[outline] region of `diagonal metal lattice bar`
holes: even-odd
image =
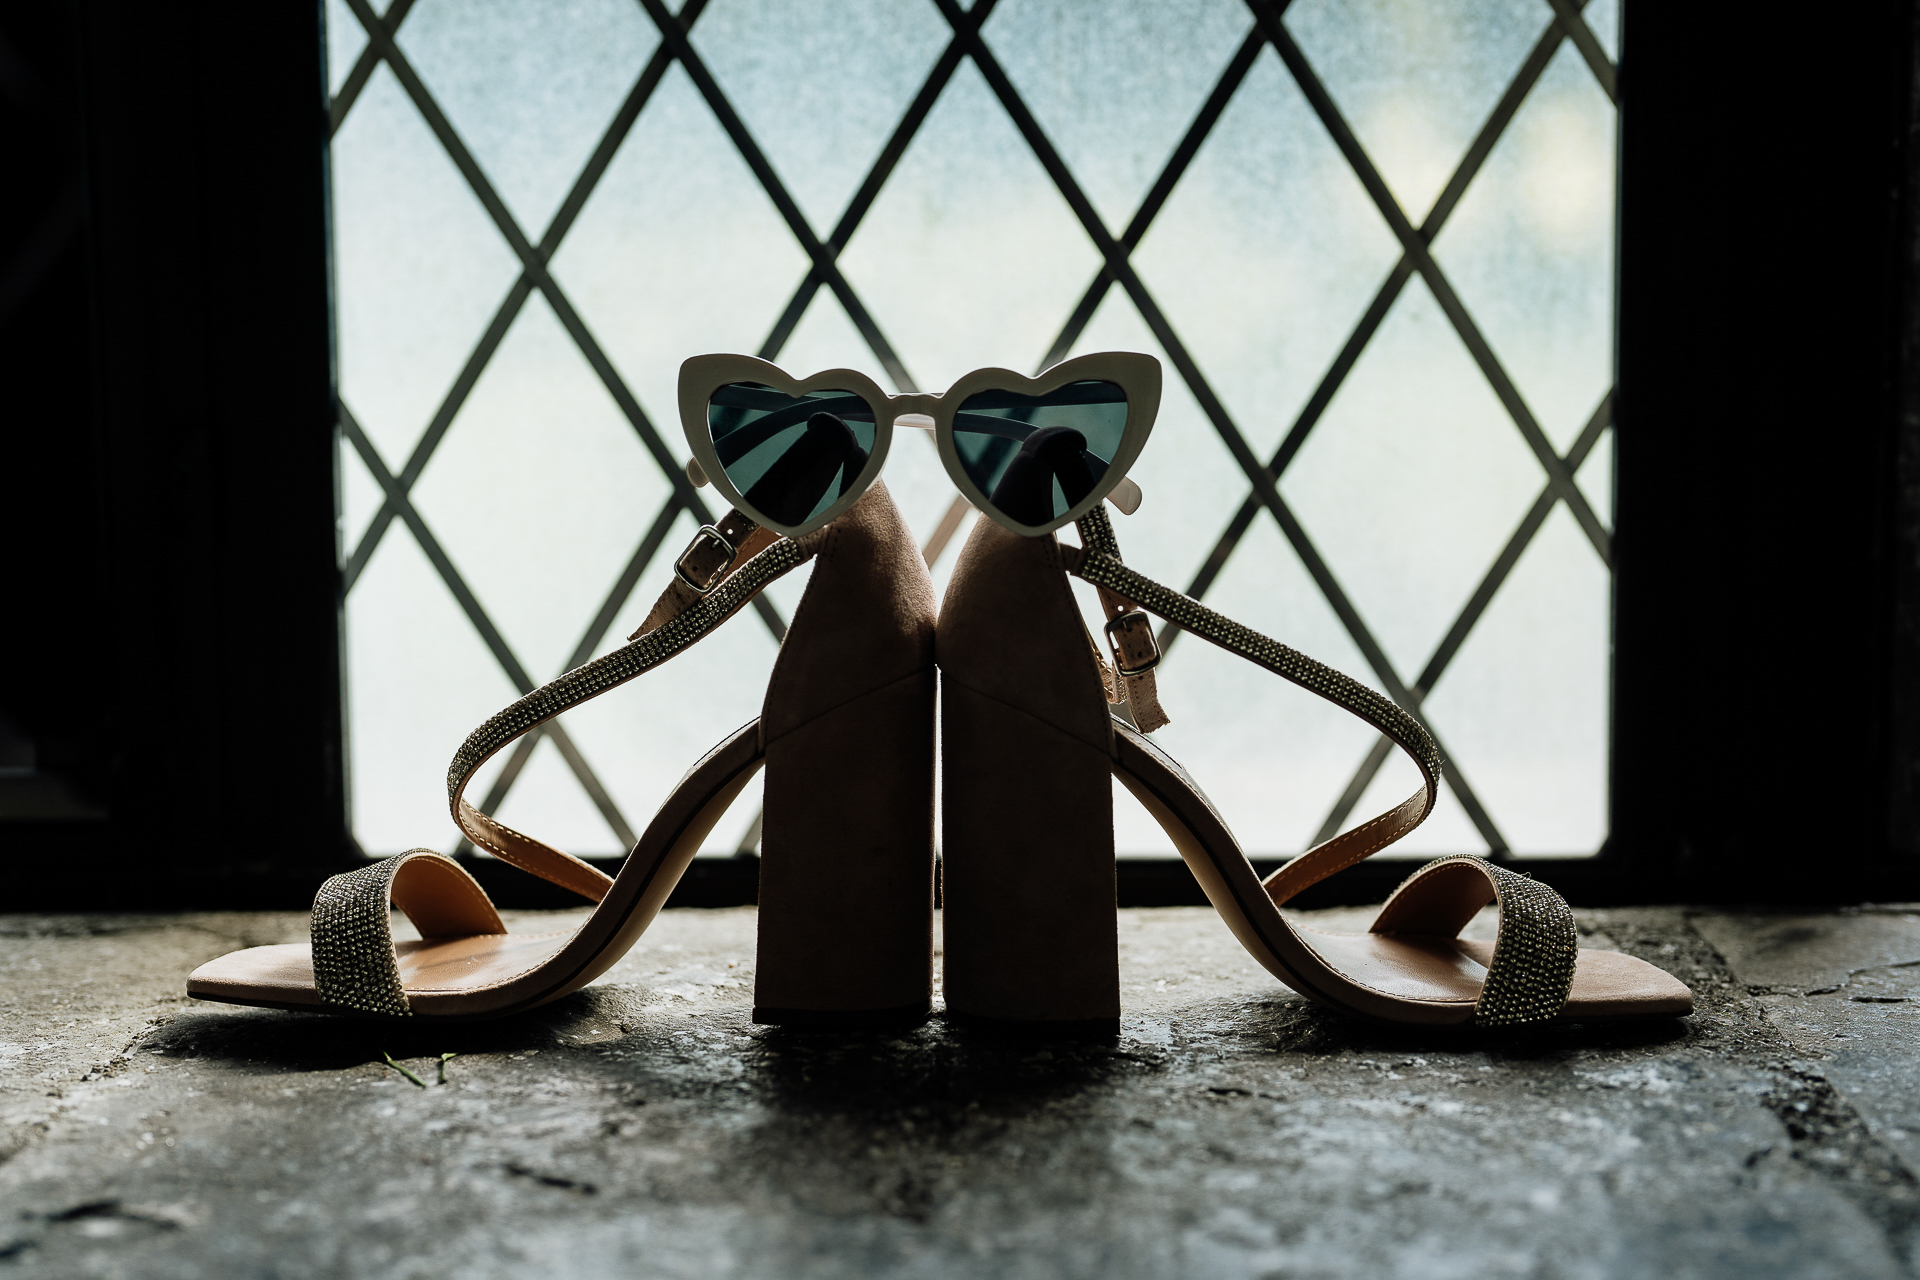
[[[1566,470],[1564,464],[1424,242],[1417,233],[1306,58],[1283,25],[1271,0],[1246,0],[1262,30],[1281,57],[1319,119],[1380,212],[1536,458],[1605,563],[1611,567],[1610,535]]]
[[[562,670],[571,670],[585,663],[598,648],[644,572],[662,545],[681,509],[670,497],[661,507],[653,522],[564,666]],[[493,782],[480,808],[485,813],[496,813],[517,781],[546,730],[544,725],[521,738]],[[472,846],[463,839],[456,852],[466,853]],[[630,849],[635,841],[626,837],[625,846]]]
[[[948,42],[826,241],[825,250],[836,260],[846,248],[883,187],[965,55],[963,42],[957,35]],[[776,361],[823,282],[818,272],[810,268],[758,352],[759,358]],[[971,508],[964,498],[957,495],[922,549],[930,569],[937,561]],[[989,17],[996,0],[977,0],[964,19],[975,30]],[[749,852],[758,842],[761,818],[757,815],[742,842],[741,852]],[[903,367],[894,379],[896,391],[907,392],[918,389]],[[877,349],[874,356],[885,362]]]
[[[337,134],[346,117],[378,66],[380,59],[376,45],[370,40],[361,51],[338,93],[329,102],[329,139]],[[393,0],[386,12],[379,20],[390,39],[395,34],[417,0]]]
[[[817,237],[798,206],[701,59],[687,35],[671,17],[661,0],[639,0],[666,42],[776,207],[795,239],[812,262],[814,274],[831,289],[887,373],[903,389],[912,385],[902,362],[840,270],[835,257]]]
[[[1548,25],[1482,127],[1418,230],[1419,237],[1431,245],[1565,39],[1564,23],[1555,20]],[[1411,257],[1403,253],[1278,447],[1267,469],[1276,482],[1295,458],[1415,271]],[[1260,506],[1257,495],[1249,493],[1196,574],[1186,592],[1198,600],[1206,594],[1253,523]],[[1178,640],[1179,629],[1168,623],[1158,637],[1163,655]],[[1588,0],[1574,0],[1582,8]]]
[[[1130,256],[1140,245],[1154,218],[1158,215],[1251,68],[1265,42],[1257,27],[1250,30],[1117,242],[1124,253]],[[1066,358],[1117,278],[1104,262],[1038,367],[1042,370]]]
[[[534,287],[539,289],[665,474],[682,506],[704,524],[711,516],[643,412],[549,274],[546,265],[575,220],[672,60],[664,44],[657,49],[600,141],[536,249],[528,245],[515,222],[389,35],[368,25],[371,51],[384,58],[523,265],[522,271],[414,449],[400,477],[410,492]],[[348,590],[358,578],[395,514],[390,501],[378,511],[346,567]],[[771,602],[761,598],[754,605],[777,638],[785,627]],[[690,24],[704,7],[706,0],[688,0],[679,21]],[[347,0],[365,26],[371,17],[364,0]]]
[[[549,271],[547,263],[524,234],[407,59],[371,12],[366,0],[345,0],[416,107],[521,263],[524,274],[546,300],[670,484],[678,503],[703,523],[711,520],[710,512],[651,421]],[[684,46],[685,34],[670,16],[665,25],[676,32]]]
[[[966,35],[969,54],[1025,140],[1182,377],[1199,406],[1261,498],[1390,697],[1416,717],[1419,706],[1276,487],[1130,263],[978,32],[963,33],[956,0],[933,0],[956,33]],[[1508,846],[1457,763],[1441,745],[1448,762],[1446,780],[1489,848],[1501,852]]]
[[[536,685],[505,640],[398,483],[344,402],[339,405],[342,429],[372,475],[394,501],[404,522],[480,637],[520,694],[531,693]],[[556,719],[545,728],[580,783],[622,843],[630,847],[637,839],[608,791]]]
[[[672,61],[663,44],[658,47],[619,109],[543,234],[535,253],[549,263],[572,226]],[[410,492],[535,287],[532,275],[522,269],[412,451],[399,476],[404,489]],[[346,589],[350,591],[385,532],[395,512],[383,502],[346,565]],[[688,0],[680,20],[691,25],[704,7],[707,0]]]
[[[1586,0],[1547,0],[1561,26],[1566,32],[1611,103],[1617,107],[1617,67],[1608,57],[1591,28],[1580,13]]]
[[[947,44],[823,246],[824,252],[834,260],[845,250],[891,174],[964,57],[964,44],[958,34]],[[765,360],[776,360],[824,280],[818,269],[810,268],[757,354]],[[977,0],[963,20],[975,31],[991,12],[997,0]],[[902,375],[893,375],[897,391],[906,392],[918,389]],[[885,366],[886,358],[877,347],[874,354]]]
[[[1423,701],[1430,695],[1462,647],[1465,640],[1560,500],[1550,484],[1541,492],[1423,668],[1412,689]],[[1332,838],[1343,828],[1368,786],[1389,757],[1393,744],[1383,736],[1374,744],[1313,839],[1315,845]],[[1614,394],[1607,392],[1563,459],[1570,470],[1576,473],[1612,422]]]

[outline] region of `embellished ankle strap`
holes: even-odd
[[[477,771],[501,749],[543,723],[662,664],[718,627],[773,581],[815,557],[832,534],[831,525],[795,540],[781,539],[737,512],[696,538],[682,562],[726,548],[717,574],[694,559],[693,586],[678,574],[628,644],[563,675],[511,704],[472,732],[455,756],[448,774],[449,803],[457,825],[475,845],[514,866],[598,903],[613,881],[596,867],[496,821],[464,800],[464,791]],[[364,1013],[404,1016],[412,1011],[401,984],[389,923],[388,902],[399,905],[428,937],[505,932],[483,890],[458,863],[432,850],[418,849],[327,880],[316,897],[311,920],[316,983],[325,1004]]]
[[[695,592],[676,578],[656,604],[643,628],[624,646],[567,673],[514,702],[474,730],[453,758],[448,775],[449,804],[456,822],[470,841],[516,867],[599,902],[612,880],[583,861],[507,827],[475,809],[463,796],[474,774],[498,751],[543,723],[662,664],[718,627],[773,581],[812,559],[833,533],[830,525],[795,540],[780,538],[741,516],[752,532],[742,534],[729,571],[705,593]],[[720,528],[739,527],[731,516]]]
[[[1394,843],[1424,820],[1435,804],[1442,767],[1438,746],[1420,723],[1401,706],[1340,673],[1124,566],[1105,513],[1096,508],[1079,522],[1083,547],[1060,546],[1065,568],[1101,590],[1102,601],[1147,610],[1310,691],[1372,725],[1408,754],[1420,770],[1423,787],[1396,807],[1305,852],[1268,877],[1262,884],[1277,907],[1316,883]],[[1570,908],[1554,889],[1476,855],[1442,858],[1416,870],[1383,908],[1371,931],[1451,937],[1489,900],[1500,906],[1499,932],[1474,1017],[1481,1026],[1522,1026],[1552,1021],[1567,1002],[1577,957],[1577,933]],[[1110,635],[1123,629],[1110,622]],[[1125,631],[1146,630],[1128,623]]]
[[[1325,699],[1372,725],[1408,754],[1420,771],[1424,786],[1393,809],[1294,858],[1264,883],[1276,903],[1283,903],[1311,885],[1362,860],[1404,836],[1429,815],[1436,801],[1442,766],[1437,744],[1413,716],[1380,694],[1332,668],[1217,613],[1189,597],[1129,569],[1120,558],[1114,532],[1103,510],[1096,507],[1078,522],[1083,546],[1060,545],[1066,570],[1099,589],[1110,619],[1136,609],[1150,612]],[[1149,629],[1129,622],[1123,629],[1109,624],[1112,630],[1135,634]],[[1123,667],[1136,663],[1115,649]],[[1157,723],[1167,723],[1163,711]]]
[[[1149,616],[1134,601],[1108,586],[1095,583],[1105,622],[1103,629],[1113,656],[1111,667],[1095,645],[1095,656],[1109,703],[1126,703],[1135,727],[1148,734],[1171,722],[1159,701],[1154,673],[1162,658]],[[1085,545],[1120,563],[1120,552],[1110,522],[1103,509],[1097,507],[1077,523]],[[1076,549],[1062,546],[1062,554]]]

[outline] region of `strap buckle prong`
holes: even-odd
[[[1162,655],[1152,629],[1150,616],[1144,611],[1136,609],[1117,616],[1106,623],[1104,628],[1114,655],[1114,666],[1122,677],[1136,677],[1152,671],[1159,665]],[[1136,624],[1143,628],[1150,654],[1140,665],[1129,667],[1124,663],[1118,632],[1123,631],[1131,633]]]
[[[716,587],[737,554],[737,549],[715,525],[707,524],[701,527],[673,566],[674,574],[684,585],[697,594],[704,596]],[[695,576],[700,570],[689,568],[689,561],[699,552],[710,545],[722,554],[698,581]]]

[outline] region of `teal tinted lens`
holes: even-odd
[[[1037,396],[998,390],[980,392],[963,402],[954,418],[954,442],[963,468],[994,508],[1018,524],[1038,527],[1057,521],[1090,493],[1103,492],[1121,477],[1108,473],[1124,437],[1128,412],[1125,393],[1115,382],[1085,379]]]
[[[707,415],[712,444],[729,481],[753,508],[777,524],[795,528],[826,509],[856,482],[871,455],[875,438],[874,411],[865,399],[850,391],[818,390],[797,397],[754,383],[732,383],[717,389],[709,399]]]

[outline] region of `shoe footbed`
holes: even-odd
[[[761,766],[757,720],[732,734],[690,770],[644,833],[604,899],[579,929],[535,934],[498,934],[396,942],[395,951],[402,985],[414,1015],[467,1019],[500,1016],[555,999],[593,980],[624,955],[662,907],[707,834]],[[254,947],[221,956],[197,968],[187,979],[190,997],[229,1003],[279,1008],[339,1011],[323,1003],[316,987],[309,943]]]
[[[1374,990],[1404,999],[1471,1006],[1479,992],[1494,944],[1488,941],[1423,939],[1302,929],[1301,936],[1329,964]],[[403,941],[396,946],[403,985],[418,1012],[430,1012],[437,998],[505,985],[551,961],[572,935],[562,933],[486,935],[450,940]],[[1563,1019],[1572,1021],[1683,1015],[1692,1011],[1691,993],[1683,984],[1642,960],[1616,952],[1581,950]],[[237,951],[203,965],[189,980],[189,994],[199,998],[290,1008],[320,1008],[308,944],[284,944]]]
[[[1470,1021],[1492,957],[1493,942],[1399,934],[1335,933],[1296,927],[1282,915],[1214,807],[1184,770],[1146,737],[1122,726],[1116,728],[1115,774],[1166,829],[1215,908],[1251,955],[1281,982],[1325,1004],[1380,1021],[1441,1025]],[[1693,1011],[1692,993],[1683,983],[1649,963],[1617,952],[1580,950],[1569,997],[1558,1018],[1562,1021],[1603,1021],[1687,1015]]]
[[[1431,938],[1378,934],[1340,934],[1301,928],[1300,935],[1315,952],[1350,979],[1389,996],[1470,1005],[1478,998],[1493,951],[1493,941]],[[1692,1012],[1692,994],[1684,984],[1651,964],[1623,953],[1584,949],[1578,952],[1572,987],[1560,1018],[1570,1021],[1685,1015]]]
[[[454,939],[398,941],[395,948],[402,985],[417,1013],[429,1012],[433,996],[471,993],[507,984],[551,961],[573,936],[572,930],[551,933],[479,935]],[[230,953],[198,967],[188,979],[188,995],[202,999],[303,1008],[323,1007],[315,982],[309,943],[260,946]]]
[[[1296,929],[1282,917],[1227,834],[1203,842],[1193,829],[1218,820],[1189,779],[1161,768],[1157,752],[1128,752],[1130,768],[1120,775],[1164,823],[1234,933],[1275,977],[1298,991],[1368,1017],[1436,1023],[1470,1020],[1495,944],[1484,941]],[[709,787],[690,788],[706,802],[668,825],[672,836],[650,830],[643,842],[677,846],[658,862],[676,864],[665,882],[655,881],[641,912],[610,901],[620,920],[575,932],[491,935],[399,942],[396,949],[402,984],[417,1015],[477,1016],[495,1012],[489,991],[505,997],[577,941],[588,951],[611,950],[601,932],[638,932],[658,909],[698,842],[749,775],[758,753],[745,729],[704,759],[694,773],[712,775]],[[1562,1021],[1590,1021],[1686,1015],[1692,1011],[1692,994],[1684,984],[1649,963],[1617,952],[1581,950]],[[293,1009],[324,1008],[315,987],[309,945],[300,943],[245,949],[209,961],[189,976],[188,995],[208,1000]],[[584,969],[568,990],[591,977]]]

